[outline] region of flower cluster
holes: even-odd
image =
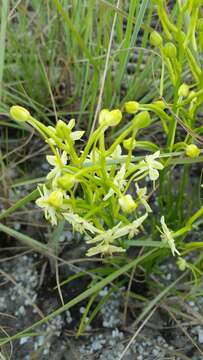
[[[35,203],[44,210],[45,218],[54,226],[63,218],[72,226],[73,230],[85,234],[87,243],[90,247],[86,256],[120,253],[125,252],[126,248],[124,239],[134,237],[143,227],[143,223],[152,210],[148,202],[147,186],[140,186],[139,181],[145,182],[146,176],[150,179],[153,185],[159,176],[159,171],[163,170],[164,166],[160,159],[160,150],[150,154],[146,154],[142,159],[132,156],[138,145],[137,137],[140,129],[150,125],[150,114],[146,111],[141,111],[138,102],[127,102],[125,107],[126,111],[133,116],[126,130],[106,149],[105,135],[109,127],[116,126],[121,122],[123,114],[117,109],[110,111],[106,109],[102,110],[99,116],[99,126],[88,139],[82,151],[78,154],[74,143],[84,137],[84,131],[73,131],[75,120],[71,119],[68,124],[59,119],[55,127],[47,127],[36,120],[25,110],[17,106],[11,107],[11,114],[15,120],[27,121],[40,131],[50,146],[52,154],[47,156],[47,161],[50,166],[50,170],[47,175],[47,183],[38,187],[40,196]],[[173,255],[178,252],[175,247],[173,238],[162,217],[161,221],[163,229],[162,236],[163,242],[167,241]]]

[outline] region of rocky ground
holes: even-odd
[[[125,300],[123,296],[126,289],[122,288],[119,292],[112,291],[108,288],[104,288],[99,294],[98,300],[108,298],[97,317],[91,325],[87,325],[82,337],[75,336],[79,321],[85,310],[85,302],[56,317],[35,330],[33,337],[25,336],[14,342],[2,348],[2,359],[27,360],[76,360],[137,360],[190,359],[203,360],[203,320],[202,315],[203,301],[201,285],[198,291],[200,295],[192,300],[189,298],[184,301],[180,299],[183,317],[177,313],[176,321],[168,315],[164,306],[168,306],[179,300],[172,296],[155,311],[135,337],[135,330],[130,325],[143,308],[143,303],[139,298],[129,302],[129,308],[125,324],[123,318]],[[0,328],[2,337],[17,333],[51,312],[62,304],[57,289],[53,290],[56,284],[55,275],[51,275],[48,262],[37,254],[29,252],[25,253],[11,257],[3,254],[0,269]],[[174,271],[174,263],[167,262],[160,267],[160,274],[153,274],[155,280],[163,280],[167,286],[177,275]],[[63,294],[65,302],[86,287],[85,280],[80,282],[71,282],[68,287],[63,287]]]

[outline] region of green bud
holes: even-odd
[[[55,190],[57,191],[53,191],[50,195],[47,200],[48,204],[56,208],[60,208],[62,206],[63,202],[63,194],[61,190]]]
[[[157,100],[159,101],[155,101],[153,104],[154,106],[155,104],[157,108],[161,110],[165,110],[166,106],[165,103],[161,100]]]
[[[128,101],[130,102],[126,102],[125,105],[125,111],[130,114],[132,114],[136,113],[139,109],[139,103],[135,101]]]
[[[119,124],[122,119],[122,114],[120,110],[118,109],[114,109],[116,110],[112,110],[110,113],[111,117],[111,125],[109,126],[115,126]]]
[[[151,44],[155,47],[160,47],[162,43],[162,38],[160,34],[156,31],[153,31],[150,35],[150,40]]]
[[[177,261],[178,269],[179,267],[180,271],[184,271],[187,267],[187,263],[185,259],[181,257],[179,257]]]
[[[179,97],[187,97],[189,93],[189,88],[187,84],[184,83],[179,87],[178,92]]]
[[[151,123],[151,119],[148,111],[144,111],[140,113],[133,118],[133,122],[136,128],[139,129],[144,128],[150,125]]]
[[[165,44],[164,51],[165,55],[169,58],[176,58],[176,55],[177,53],[175,45],[171,42],[169,42]]]
[[[136,141],[134,138],[132,142],[132,138],[129,138],[123,141],[123,145],[126,150],[134,149],[136,146]]]
[[[59,120],[58,122],[57,120],[56,129],[56,136],[57,136],[62,139],[64,139],[66,136],[67,132],[70,133],[70,130],[65,122],[61,120]]]
[[[29,120],[30,116],[30,114],[28,110],[23,107],[15,105],[10,108],[10,114],[13,119],[20,122],[25,122]]]
[[[130,194],[126,194],[128,195],[125,195],[121,197],[120,197],[118,201],[121,208],[123,212],[125,212],[129,213],[136,209],[137,205]]]
[[[57,182],[60,187],[65,190],[69,190],[75,185],[77,181],[75,175],[71,174],[66,174],[62,176],[58,179],[58,181]]]
[[[111,111],[107,110],[109,109],[104,109],[100,112],[99,119],[99,123],[100,125],[111,126],[115,126],[119,124],[122,118],[122,114],[120,110],[119,109],[115,109]]]
[[[101,125],[105,124],[108,120],[109,115],[110,111],[107,109],[102,109],[99,115],[99,124]]]
[[[191,145],[187,145],[186,150],[186,155],[189,157],[194,158],[198,157],[200,153],[200,149],[194,144],[189,144]]]

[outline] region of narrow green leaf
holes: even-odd
[[[9,235],[10,236],[15,238],[21,242],[25,245],[45,255],[51,255],[51,249],[48,248],[45,244],[41,243],[34,239],[17,231],[12,229],[9,227],[2,224],[0,224],[0,231],[1,231]]]

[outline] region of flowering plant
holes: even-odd
[[[61,120],[57,121],[56,126],[46,126],[31,116],[29,111],[19,106],[12,106],[10,113],[15,120],[29,123],[38,131],[49,145],[52,154],[47,156],[47,161],[52,167],[47,175],[47,183],[39,186],[40,197],[35,203],[44,210],[46,219],[50,221],[52,225],[56,225],[61,219],[65,219],[75,231],[85,234],[87,244],[91,245],[87,252],[87,256],[120,253],[127,249],[126,237],[132,237],[144,229],[144,222],[146,218],[153,215],[153,207],[149,205],[149,183],[152,183],[152,192],[156,187],[160,174],[169,165],[174,154],[184,154],[191,158],[198,158],[201,151],[193,141],[202,131],[202,127],[198,127],[198,134],[193,130],[196,122],[196,115],[202,102],[202,72],[194,52],[198,53],[202,48],[202,26],[198,19],[201,4],[199,0],[191,4],[188,0],[183,4],[178,2],[178,10],[177,24],[172,23],[165,8],[165,2],[161,0],[156,2],[157,11],[162,25],[163,30],[161,34],[153,30],[150,36],[151,44],[159,50],[162,63],[162,68],[160,80],[160,99],[150,104],[141,104],[137,101],[129,101],[124,104],[123,109],[129,120],[123,131],[119,132],[119,136],[109,145],[108,132],[110,128],[117,128],[123,120],[123,114],[120,109],[103,109],[99,115],[97,129],[86,140],[86,144],[78,154],[77,142],[86,136],[84,131],[73,131],[76,123],[73,118],[67,123]],[[180,255],[180,251],[176,247],[175,238],[178,234],[182,235],[191,229],[192,222],[188,220],[185,226],[177,231],[170,230],[166,224],[164,216],[160,214],[162,228],[161,233],[162,242],[169,247],[173,255]],[[160,147],[149,141],[139,140],[140,130],[149,127],[154,121],[159,121],[167,138],[166,147]],[[164,81],[169,79],[173,89],[173,98],[170,105],[163,97]],[[178,122],[182,125],[187,134],[183,140],[179,141],[176,137]],[[186,66],[190,73],[192,82],[189,86],[181,78]],[[185,30],[184,21],[186,15],[190,18],[188,30]],[[139,148],[145,151],[145,156],[134,155]],[[199,217],[203,212],[202,208],[197,213]],[[197,216],[193,215],[192,219],[196,220]]]
[[[126,238],[132,238],[143,230],[144,221],[153,210],[148,203],[147,186],[147,179],[154,185],[164,167],[159,150],[151,154],[147,154],[143,157],[133,155],[133,149],[140,148],[137,139],[140,129],[150,126],[151,120],[149,112],[145,110],[132,115],[127,127],[108,148],[106,144],[106,134],[109,128],[118,126],[123,116],[121,111],[117,109],[112,111],[105,109],[100,112],[98,128],[92,133],[82,151],[78,154],[74,143],[84,137],[84,131],[72,131],[76,121],[71,119],[67,125],[63,120],[58,121],[55,127],[47,127],[32,117],[27,110],[18,106],[12,106],[11,115],[16,121],[26,121],[38,130],[50,147],[53,155],[47,155],[47,161],[52,167],[47,175],[47,183],[38,186],[40,196],[35,203],[43,209],[47,220],[54,226],[64,218],[72,226],[73,230],[85,234],[87,244],[91,246],[87,252],[87,257],[100,254],[107,255],[124,252],[127,248]],[[171,248],[173,255],[178,252],[175,247],[175,242],[169,235],[162,240],[169,239],[168,244]],[[153,144],[146,142],[145,147],[148,151]],[[127,104],[128,113],[133,113]],[[145,184],[144,188],[140,183]]]
[[[138,185],[139,181],[146,182],[147,176],[154,184],[160,173],[164,166],[160,160],[160,151],[158,150],[153,154],[145,156],[141,159],[132,155],[132,151],[135,147],[139,130],[150,125],[151,119],[148,111],[141,111],[132,117],[125,131],[107,148],[105,142],[108,129],[116,126],[122,121],[122,112],[117,109],[110,111],[105,109],[100,112],[98,127],[89,138],[83,150],[78,154],[74,143],[82,138],[84,131],[73,131],[75,120],[71,119],[67,125],[63,120],[58,121],[55,127],[47,127],[32,117],[27,110],[18,106],[12,106],[11,112],[12,117],[18,121],[26,121],[37,129],[49,145],[53,155],[47,155],[47,162],[52,166],[47,176],[47,183],[38,186],[40,196],[35,203],[43,209],[47,220],[54,226],[63,218],[67,221],[75,231],[85,234],[86,240],[91,246],[87,252],[87,256],[99,254],[111,254],[117,252],[124,252],[126,248],[124,237],[132,237],[142,229],[142,224],[152,210],[148,203],[147,188]]]

